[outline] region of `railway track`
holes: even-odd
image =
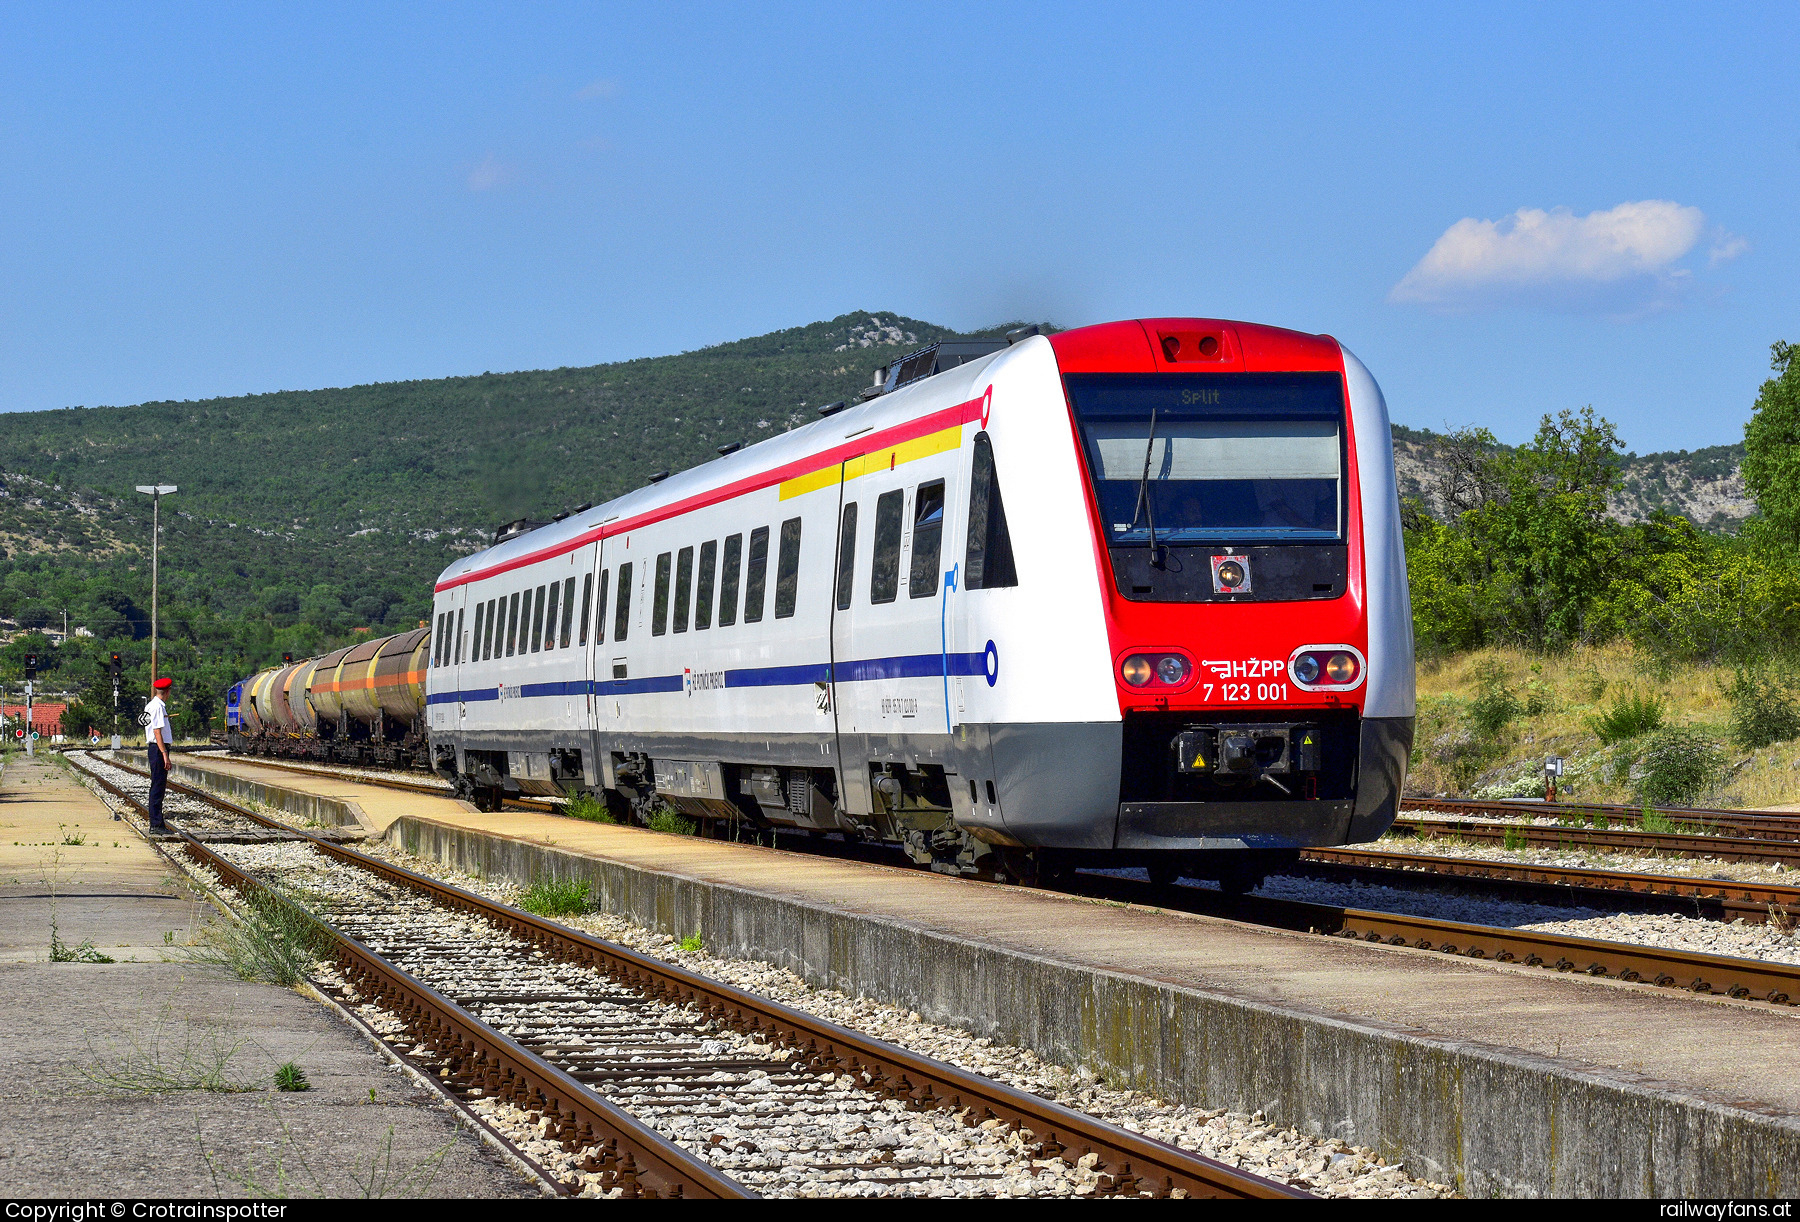
[[[415,776],[383,773],[377,770],[325,764],[306,764],[251,755],[231,755],[229,759],[277,770],[309,775],[336,777],[362,784],[438,797],[452,797],[452,792],[448,784]],[[519,796],[506,798],[503,805],[541,812],[555,812],[561,809],[559,803],[545,799]]]
[[[1683,901],[1681,912],[1721,921],[1767,922],[1774,915],[1781,919],[1800,918],[1800,887],[1712,878],[1637,873],[1600,869],[1500,862],[1381,850],[1320,848],[1302,851],[1300,872],[1337,881],[1358,881],[1380,885],[1408,884],[1424,877],[1447,882],[1458,880],[1500,884],[1505,894],[1561,905],[1612,904],[1631,896],[1667,909],[1669,901]]]
[[[536,1163],[562,1191],[663,1198],[883,1190],[886,1194],[989,1195],[1023,1184],[1043,1195],[1282,1197],[1308,1194],[1106,1124],[1094,1118],[304,833],[218,797],[171,786],[181,796],[272,834],[264,843],[216,842],[216,827],[181,833],[180,851],[242,895],[272,894],[289,903],[298,879],[332,947],[332,967],[317,983],[346,1009],[369,1015],[387,1043],[482,1118],[523,1117],[559,1152]],[[103,788],[131,805],[137,770],[82,759],[76,764]],[[937,1155],[895,1159],[894,1148],[855,1140],[877,1126],[904,1129]],[[126,774],[132,785],[100,775],[104,767]]]
[[[1182,885],[1164,886],[1078,872],[1076,886],[1083,894],[1260,923],[1282,928],[1528,966],[1783,1005],[1800,1000],[1800,967],[1776,962],[1384,912],[1255,896],[1235,898],[1207,889]],[[1682,895],[1699,900],[1734,901],[1735,915],[1750,916],[1752,907],[1772,902],[1780,912],[1800,904],[1800,889],[1767,887],[1717,880],[1616,875],[1644,880],[1641,896]],[[1592,890],[1606,890],[1595,881],[1613,873],[1520,866],[1573,886],[1577,878]],[[1382,869],[1384,883],[1404,882],[1405,864],[1440,869],[1443,859],[1405,854],[1400,869]],[[1495,868],[1486,881],[1507,883],[1501,863],[1464,863],[1448,868],[1473,878],[1476,866]],[[1370,858],[1395,856],[1360,852],[1357,860],[1340,863],[1375,868]],[[1571,834],[1583,829],[1543,828],[1523,830]],[[1352,850],[1315,850],[1308,853],[1342,855]],[[1559,892],[1558,903],[1570,903],[1569,892]],[[1769,919],[1768,907],[1760,907],[1761,919]],[[1781,850],[1782,845],[1766,844],[1762,848]]]
[[[1583,825],[1545,825],[1491,822],[1475,819],[1423,819],[1402,817],[1395,820],[1392,831],[1428,839],[1452,838],[1516,848],[1590,849],[1651,855],[1716,858],[1727,861],[1800,866],[1800,842],[1718,835],[1596,828]]]
[[[1403,811],[1438,813],[1472,818],[1513,820],[1546,817],[1593,823],[1597,816],[1601,826],[1640,827],[1644,820],[1643,808],[1619,804],[1423,798],[1408,796],[1402,800]],[[1695,828],[1697,834],[1728,832],[1749,838],[1800,839],[1800,812],[1742,809],[1650,807],[1653,814],[1674,824]]]

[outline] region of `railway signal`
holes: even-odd
[[[113,705],[111,745],[114,751],[121,749],[122,743],[118,730],[118,710],[123,671],[122,655],[115,651],[110,654],[110,668],[112,684]]]
[[[33,722],[32,712],[33,706],[33,686],[40,658],[34,652],[25,655],[25,706],[24,729],[19,736],[25,740],[27,757],[34,755],[34,742],[37,736],[30,732]]]

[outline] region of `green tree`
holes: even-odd
[[[1764,382],[1745,430],[1745,455],[1742,466],[1744,480],[1768,526],[1786,543],[1800,541],[1800,346],[1778,340],[1771,346],[1771,364],[1778,376]]]

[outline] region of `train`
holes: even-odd
[[[853,403],[831,404],[812,422],[542,525],[519,522],[439,575],[428,630],[253,677],[246,707],[294,741],[329,737],[345,750],[419,758],[484,811],[511,794],[591,794],[628,821],[671,808],[724,835],[772,827],[889,843],[932,870],[1036,881],[1080,867],[1146,867],[1153,878],[1200,877],[1244,891],[1307,848],[1375,840],[1394,821],[1411,751],[1416,703],[1411,618],[1388,410],[1371,372],[1336,339],[1257,324],[1201,318],[1152,318],[932,345],[883,365]]]
[[[226,746],[234,753],[315,760],[320,762],[407,769],[428,769],[430,757],[425,725],[426,649],[430,633],[425,627],[373,638],[319,657],[285,662],[234,684],[225,694]]]

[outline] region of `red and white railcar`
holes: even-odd
[[[1246,885],[1299,847],[1373,840],[1393,821],[1410,749],[1415,703],[1410,617],[1387,408],[1369,371],[1333,339],[1246,323],[1148,318],[990,344],[941,345],[893,363],[856,405],[453,563],[438,581],[427,703],[435,764],[479,799],[584,788],[638,813],[664,803],[694,816],[892,840],[941,870],[997,869],[1015,877],[1077,864],[1139,864]]]

